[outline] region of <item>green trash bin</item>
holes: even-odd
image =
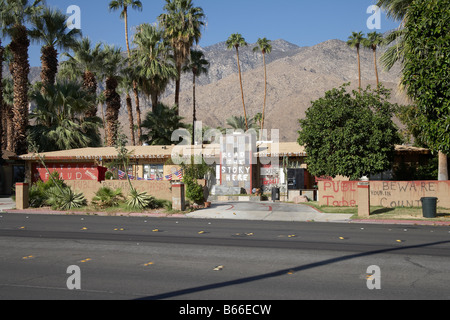
[[[437,214],[437,202],[438,198],[432,197],[423,197],[425,198],[421,198],[423,213],[423,217],[426,218],[436,218]]]

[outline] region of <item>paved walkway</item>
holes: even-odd
[[[0,196],[0,212],[4,212],[3,211],[15,208],[15,203],[10,197]]]
[[[217,202],[212,204],[210,208],[197,211],[185,215],[190,218],[223,219],[259,220],[266,221],[303,221],[338,222],[346,222],[350,221],[351,214],[330,214],[322,213],[307,205],[299,205],[275,202],[277,203],[267,202],[262,203],[254,202],[225,202],[221,203]]]

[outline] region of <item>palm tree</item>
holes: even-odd
[[[92,94],[96,95],[101,66],[104,57],[104,53],[101,47],[101,43],[97,43],[94,48],[89,38],[84,38],[77,42],[73,49],[73,55],[66,53],[62,54],[69,59],[61,63],[60,77],[69,78],[73,80],[82,79],[83,88]],[[88,118],[97,116],[97,104],[93,103],[90,108],[86,112],[85,117]]]
[[[198,7],[194,7],[192,0],[165,0],[167,4],[163,7],[166,13],[161,14],[158,19],[165,32],[165,37],[170,42],[175,62],[177,73],[175,87],[175,103],[178,107],[178,115],[179,113],[179,104],[180,82],[182,67],[188,58],[192,45],[199,42],[201,37],[201,30],[205,23],[205,15],[202,8]]]
[[[45,8],[41,15],[32,17],[32,30],[30,30],[30,35],[31,39],[37,42],[41,42],[43,46],[41,50],[42,55],[41,58],[42,65],[41,80],[44,86],[53,85],[56,79],[56,75],[58,71],[58,53],[57,49],[65,50],[73,48],[76,44],[76,39],[81,36],[81,31],[78,29],[73,29],[68,32],[66,24],[67,16],[61,12],[61,11],[49,8]]]
[[[247,130],[250,128],[256,128],[254,121],[254,117],[249,120],[246,119],[242,116],[232,116],[226,120],[228,126],[229,125],[232,129],[237,130],[249,131]]]
[[[177,105],[171,108],[162,104],[158,104],[152,112],[148,112],[144,121],[142,127],[148,130],[147,134],[144,134],[142,138],[149,145],[170,145],[173,143],[171,139],[173,132],[178,129],[187,127],[181,122],[183,118],[177,114]]]
[[[394,30],[386,36],[385,40],[384,45],[390,45],[381,58],[381,62],[386,70],[390,70],[398,61],[402,62],[403,58],[404,46],[403,38],[405,31],[402,27],[404,25],[408,8],[412,4],[413,0],[378,0],[377,6],[385,10],[388,17],[401,22],[400,27],[396,30]]]
[[[267,91],[267,75],[266,62],[265,55],[271,53],[272,49],[271,41],[266,38],[259,38],[257,41],[257,46],[253,48],[253,52],[261,51],[262,55],[263,55],[264,71],[265,82],[264,99],[263,111],[262,115],[261,124],[261,130],[265,129],[264,128],[265,118],[266,103]]]
[[[30,21],[32,17],[38,15],[42,10],[41,4],[42,0],[35,0],[31,3],[27,0],[4,0],[0,9],[0,29],[3,33],[7,33],[11,39],[10,48],[13,55],[14,56],[12,66],[14,85],[14,105],[13,109],[14,115],[13,121],[15,130],[14,133],[14,152],[19,155],[27,153],[28,148],[27,143],[27,130],[29,114],[29,100],[28,95],[29,87],[28,76],[30,69],[28,57],[28,50],[30,43],[28,36],[28,31],[26,24]]]
[[[183,69],[183,71],[191,71],[193,75],[193,131],[195,134],[195,122],[197,121],[196,112],[196,78],[203,74],[207,74],[208,72],[209,62],[206,60],[203,52],[198,50],[191,50],[190,54],[190,58],[187,63]],[[196,144],[195,143],[195,135],[192,135],[192,145]]]
[[[96,147],[100,146],[100,137],[97,129],[101,122],[100,118],[92,118],[81,120],[81,117],[95,100],[95,96],[84,90],[79,82],[65,81],[61,82],[57,81],[54,85],[47,86],[45,90],[35,90],[32,96],[33,101],[36,103],[37,107],[30,116],[34,121],[35,125],[30,128],[30,139],[33,144],[38,146],[40,152],[66,150],[75,148]]]
[[[169,48],[163,38],[164,31],[157,27],[149,24],[143,24],[138,27],[134,38],[134,42],[137,46],[132,58],[134,62],[139,85],[141,89],[146,95],[151,97],[153,111],[156,107],[160,96],[165,90],[171,79],[177,76],[177,70],[170,61]]]
[[[379,79],[377,63],[377,48],[384,43],[384,39],[382,34],[375,31],[376,32],[368,33],[367,38],[363,40],[363,46],[367,48],[372,49],[374,58],[374,65],[377,84],[377,87],[379,87]]]
[[[241,71],[239,57],[239,47],[244,47],[248,45],[244,38],[243,38],[241,34],[235,33],[237,34],[232,34],[226,42],[227,47],[230,51],[231,50],[235,47],[237,57],[237,61],[239,74],[240,86],[241,90],[242,100],[244,112],[244,116],[246,127],[246,131],[249,128],[245,104],[244,93],[243,88]]]
[[[137,0],[114,0],[109,3],[109,10],[114,11],[121,10],[120,18],[124,19],[125,27],[125,38],[128,58],[131,62],[131,52],[129,43],[128,28],[128,9],[130,8],[135,10],[142,11],[143,9],[143,5],[141,1]],[[140,108],[139,93],[137,87],[137,83],[133,79],[133,85],[132,89],[135,97],[135,102],[137,115],[138,127],[138,131],[139,137],[141,133],[140,124],[141,119]],[[128,99],[129,95],[127,92],[127,106],[130,101]],[[134,130],[133,133],[134,136]]]
[[[362,32],[352,32],[352,34],[348,39],[347,44],[352,48],[356,48],[357,50],[358,67],[359,81],[359,92],[361,92],[362,85],[361,80],[361,72],[360,53],[360,47],[364,39],[364,36]]]
[[[106,136],[107,146],[112,147],[116,144],[118,120],[121,106],[121,100],[120,96],[117,92],[118,85],[120,80],[120,73],[126,63],[121,54],[121,49],[108,45],[104,45],[104,59],[102,67],[106,82],[105,96],[106,102]]]

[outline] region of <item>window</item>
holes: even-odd
[[[163,180],[164,176],[164,165],[162,164],[153,164],[149,165],[144,165],[144,179],[147,180]]]

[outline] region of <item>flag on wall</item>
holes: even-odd
[[[118,175],[120,180],[124,179],[126,174],[126,173],[120,170],[118,170]]]
[[[172,179],[173,175],[171,173],[169,176],[168,174],[165,178],[170,181],[172,181]]]
[[[183,178],[182,170],[180,170],[175,173],[175,174],[178,178],[178,180],[182,180]]]

